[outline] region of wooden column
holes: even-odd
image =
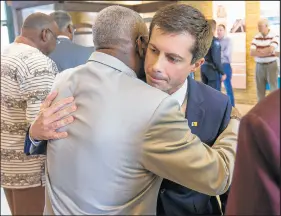
[[[255,63],[254,58],[250,56],[250,48],[251,42],[254,37],[258,32],[257,25],[257,23],[260,18],[260,1],[245,1],[246,6],[245,4],[246,15],[245,19],[246,33],[246,72],[247,88],[244,90],[239,89],[235,89],[234,92],[236,103],[237,104],[256,104],[257,102],[256,90],[255,77]]]

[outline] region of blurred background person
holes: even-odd
[[[94,50],[94,47],[87,47],[76,44],[73,41],[74,34],[75,30],[72,21],[71,16],[67,12],[63,11],[57,11],[50,14],[51,18],[53,18],[57,24],[59,28],[59,34],[57,38],[57,45],[55,50],[51,53],[49,57],[55,62],[60,72],[64,70],[78,66],[86,63]]]
[[[23,153],[25,134],[30,124],[38,113],[40,107],[41,101],[45,99],[51,88],[56,74],[58,71],[56,65],[47,55],[51,53],[55,48],[58,29],[57,25],[50,16],[42,13],[34,13],[27,17],[23,24],[20,36],[17,37],[14,42],[5,49],[1,55],[1,186],[4,190],[12,215],[42,215],[43,213],[45,198],[45,191],[44,186],[45,182],[44,173],[44,169],[45,157],[41,155],[33,156],[27,156]]]
[[[258,29],[259,33],[255,36],[251,43],[250,52],[251,56],[255,57],[256,67],[256,85],[258,101],[259,101],[265,97],[266,89],[266,84],[269,83],[271,92],[278,88],[278,66],[277,62],[280,51],[279,42],[279,36],[270,30],[268,20],[263,18],[258,21]]]
[[[223,67],[224,72],[226,75],[226,79],[224,80],[224,84],[226,91],[227,94],[230,99],[232,106],[235,107],[234,97],[232,85],[231,81],[232,77],[232,70],[231,66],[232,54],[232,45],[231,40],[230,38],[226,36],[225,26],[223,24],[219,24],[217,28],[217,33],[218,37],[221,47],[221,60]]]
[[[254,107],[247,115],[242,118],[238,138],[238,147],[232,185],[230,191],[226,212],[227,215],[280,215],[280,88],[278,90],[270,94]]]
[[[213,40],[210,48],[206,56],[205,57],[205,61],[203,65],[201,67],[201,78],[202,82],[219,91],[221,91],[221,81],[224,81],[226,78],[221,61],[221,47],[219,41],[215,36],[213,36]],[[214,35],[215,35],[216,29],[216,21],[214,20],[209,20],[209,23],[211,26],[213,34]]]

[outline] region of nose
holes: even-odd
[[[155,61],[152,68],[154,73],[161,73],[163,69],[164,65],[164,59],[162,55],[160,53],[155,59]]]

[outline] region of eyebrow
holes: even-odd
[[[185,59],[184,58],[177,54],[173,53],[167,53],[166,54],[180,59],[181,60]],[[149,45],[153,46],[154,48],[158,50],[158,49],[153,43],[149,42]]]

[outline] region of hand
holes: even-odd
[[[225,74],[221,76],[221,81],[223,81],[227,78],[226,74]]]
[[[66,132],[57,132],[56,130],[69,124],[74,121],[74,116],[67,116],[73,112],[77,109],[76,105],[74,104],[67,106],[73,102],[74,98],[72,97],[66,98],[61,100],[50,106],[52,102],[57,96],[58,92],[55,91],[48,95],[44,102],[41,104],[40,111],[33,123],[31,125],[29,132],[30,137],[34,140],[42,140],[59,139],[66,138],[69,134]]]

